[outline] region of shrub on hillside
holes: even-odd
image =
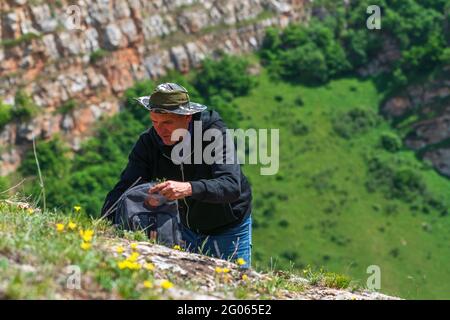
[[[299,136],[306,135],[309,131],[309,130],[308,126],[303,123],[302,121],[298,120],[292,125],[292,131],[293,135]]]
[[[27,93],[20,88],[16,93],[15,98],[15,102],[12,113],[14,118],[24,121],[29,120],[35,116],[36,116],[38,112],[38,108],[31,98]]]
[[[374,191],[379,190],[388,198],[394,199],[395,198],[407,201],[416,200],[424,194],[427,193],[426,185],[421,175],[413,169],[406,167],[399,167],[377,157],[373,157],[368,160],[368,167],[369,177],[366,183],[366,186],[369,191]]]
[[[380,138],[380,142],[382,147],[386,150],[390,152],[395,152],[401,149],[402,145],[402,142],[399,136],[393,133],[387,132],[388,133],[383,133]]]
[[[64,144],[59,136],[56,136],[48,141],[38,141],[36,144],[36,152],[42,174],[52,179],[58,179],[68,174],[70,165],[70,161],[67,155],[68,149]],[[33,149],[30,149],[26,154],[20,168],[20,172],[25,176],[37,175],[37,167]]]
[[[348,139],[356,135],[363,134],[371,128],[376,127],[379,123],[379,117],[374,111],[360,108],[354,108],[346,112],[339,114],[333,118],[333,128],[336,133],[342,137]]]
[[[318,47],[311,43],[281,53],[277,62],[279,69],[279,76],[283,79],[294,82],[298,82],[310,85],[317,85],[325,83],[328,79],[328,71],[325,57]]]
[[[197,74],[193,83],[198,92],[205,97],[207,101],[214,95],[221,95],[225,91],[231,93],[233,97],[242,96],[248,94],[251,89],[256,85],[256,81],[254,77],[247,73],[247,69],[249,62],[245,59],[233,56],[225,55],[218,61],[208,58],[203,61],[201,70]]]

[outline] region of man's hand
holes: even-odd
[[[169,200],[174,200],[186,197],[192,195],[192,188],[190,182],[179,182],[177,181],[169,180],[158,184],[149,189],[149,193],[159,193],[165,197]]]

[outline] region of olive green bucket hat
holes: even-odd
[[[195,102],[191,102],[187,91],[183,86],[173,83],[162,83],[156,87],[150,96],[145,96],[134,99],[147,109],[153,112],[164,113],[172,113],[182,115],[189,115],[206,110],[206,106]]]

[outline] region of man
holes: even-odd
[[[125,191],[137,181],[144,183],[158,179],[166,180],[149,189],[149,193],[158,193],[171,200],[178,200],[183,239],[188,251],[207,254],[223,259],[241,262],[243,268],[249,268],[251,261],[252,233],[251,206],[252,195],[250,186],[240,167],[234,152],[233,161],[217,161],[206,163],[202,158],[200,163],[188,158],[195,151],[191,142],[191,154],[184,154],[181,163],[172,159],[173,148],[186,141],[183,135],[179,141],[173,138],[177,129],[183,129],[190,135],[190,141],[199,141],[198,133],[192,128],[201,123],[202,133],[209,129],[215,129],[225,137],[226,127],[218,112],[208,111],[206,106],[190,101],[187,89],[175,83],[164,83],[157,86],[150,97],[141,97],[137,99],[142,105],[150,111],[150,116],[153,126],[140,135],[129,156],[128,164],[121,174],[120,180],[107,195],[102,210],[102,214],[106,213]],[[201,152],[206,145],[202,138]],[[224,154],[223,159],[229,160],[228,155]],[[109,217],[115,216],[113,209]],[[231,150],[235,150],[233,141]]]

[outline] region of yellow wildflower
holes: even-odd
[[[82,242],[80,246],[83,250],[89,250],[91,248],[91,244],[88,242]]]
[[[136,243],[131,243],[130,246],[132,250],[133,250],[137,249],[138,244]]]
[[[129,262],[128,267],[129,269],[134,270],[138,270],[142,267],[141,266],[139,263],[135,262]]]
[[[64,230],[65,227],[64,224],[59,223],[57,224],[56,225],[56,230],[59,232],[65,231]]]
[[[133,262],[137,261],[138,257],[139,257],[139,253],[137,252],[132,252],[132,253],[128,258],[129,261]]]
[[[27,211],[28,214],[30,215],[34,213],[34,209],[32,208],[28,208]]]
[[[144,266],[145,269],[149,271],[153,271],[155,268],[155,266],[151,263],[146,263]]]
[[[173,283],[172,283],[168,280],[162,280],[160,284],[160,285],[163,289],[167,289],[166,290],[171,288],[173,287]]]
[[[71,221],[68,223],[68,228],[71,230],[75,230],[76,226],[77,227],[76,223],[75,223]]]
[[[216,273],[222,273],[223,271],[223,269],[219,267],[216,267],[215,270]]]
[[[128,268],[130,263],[128,260],[122,260],[124,261],[119,261],[118,264],[119,269],[123,270],[124,269]]]
[[[116,248],[116,252],[119,254],[123,253],[124,252],[124,248],[121,246],[117,246]]]
[[[227,273],[231,271],[230,270],[229,268],[223,268],[222,271],[223,273]]]
[[[117,264],[119,268],[119,269],[124,270],[122,269],[138,270],[142,267],[141,266],[139,263],[131,261],[127,259],[126,259],[122,261],[119,261]]]
[[[78,206],[74,206],[74,209],[77,213],[81,210],[81,206],[77,205]]]
[[[248,279],[248,277],[245,273],[243,276],[242,274],[242,279],[243,281],[247,281]]]
[[[181,246],[180,245],[176,245],[172,248],[175,250],[181,250]]]
[[[238,258],[240,259],[237,259],[236,263],[241,266],[246,264],[246,261],[242,258]]]
[[[94,232],[94,231],[89,229],[87,230],[80,230],[80,232],[79,233],[82,238],[85,242],[90,242],[92,239]]]
[[[153,288],[153,283],[151,281],[147,280],[146,279],[143,284],[145,288]]]

